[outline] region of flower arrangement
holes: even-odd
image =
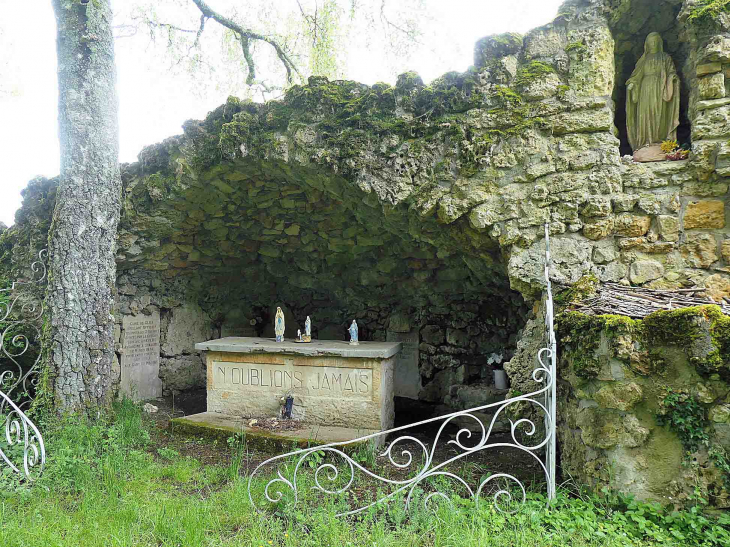
[[[661,143],[661,149],[664,154],[667,160],[673,161],[686,160],[689,154],[689,150],[684,149],[679,147],[677,140],[667,140]]]

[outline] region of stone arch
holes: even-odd
[[[125,200],[118,266],[122,313],[136,312],[145,304],[161,307],[163,328],[195,307],[221,335],[267,335],[272,306],[282,305],[288,310],[288,322],[303,325],[306,316],[312,316],[314,337],[344,339],[348,322],[357,318],[364,340],[381,340],[402,335],[416,342],[411,349],[420,355],[420,368],[400,383],[403,394],[432,403],[446,403],[457,409],[474,403],[474,398],[497,397],[487,386],[492,385],[492,367],[510,359],[529,310],[522,296],[511,288],[499,242],[471,226],[466,215],[446,225],[433,214],[423,215],[412,200],[393,203],[325,168],[243,156],[194,170],[179,161],[176,173],[164,168],[147,175],[141,164],[125,175]],[[170,375],[191,364],[185,350],[167,343],[163,332],[163,352],[166,356]],[[177,141],[168,143],[172,158],[182,149]],[[451,390],[452,386],[464,386],[480,383],[480,389]],[[143,302],[141,292],[150,294]]]

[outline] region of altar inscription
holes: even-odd
[[[121,388],[122,392],[137,400],[159,397],[162,393],[162,385],[159,376],[160,354],[160,319],[159,312],[150,315],[128,316],[123,317],[123,326],[124,336],[121,355]]]
[[[213,361],[213,389],[247,392],[257,392],[281,394],[290,392],[296,395],[312,397],[328,397],[371,398],[373,392],[372,371],[368,369],[360,369],[314,366],[299,366],[250,363],[236,363]]]

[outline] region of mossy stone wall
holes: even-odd
[[[695,488],[716,507],[730,508],[730,347],[728,338],[730,320],[716,305],[652,313],[643,320],[632,320],[622,316],[590,316],[575,312],[565,312],[558,317],[560,344],[559,376],[560,381],[559,429],[562,471],[598,489],[605,486],[633,493],[645,499],[657,499],[670,504],[685,504],[695,493]]]

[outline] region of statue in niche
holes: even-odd
[[[281,307],[277,307],[277,310],[275,318],[275,330],[276,342],[284,342],[285,322],[284,314]]]
[[[349,330],[350,336],[350,345],[359,345],[358,334],[358,326],[355,319],[352,323],[351,325],[348,330]]]
[[[635,153],[646,146],[660,145],[665,140],[676,140],[679,118],[680,84],[675,65],[670,55],[663,51],[664,43],[660,33],[652,32],[646,38],[644,52],[627,83],[627,103],[626,107],[628,136],[630,144]],[[662,154],[653,159],[665,159]]]

